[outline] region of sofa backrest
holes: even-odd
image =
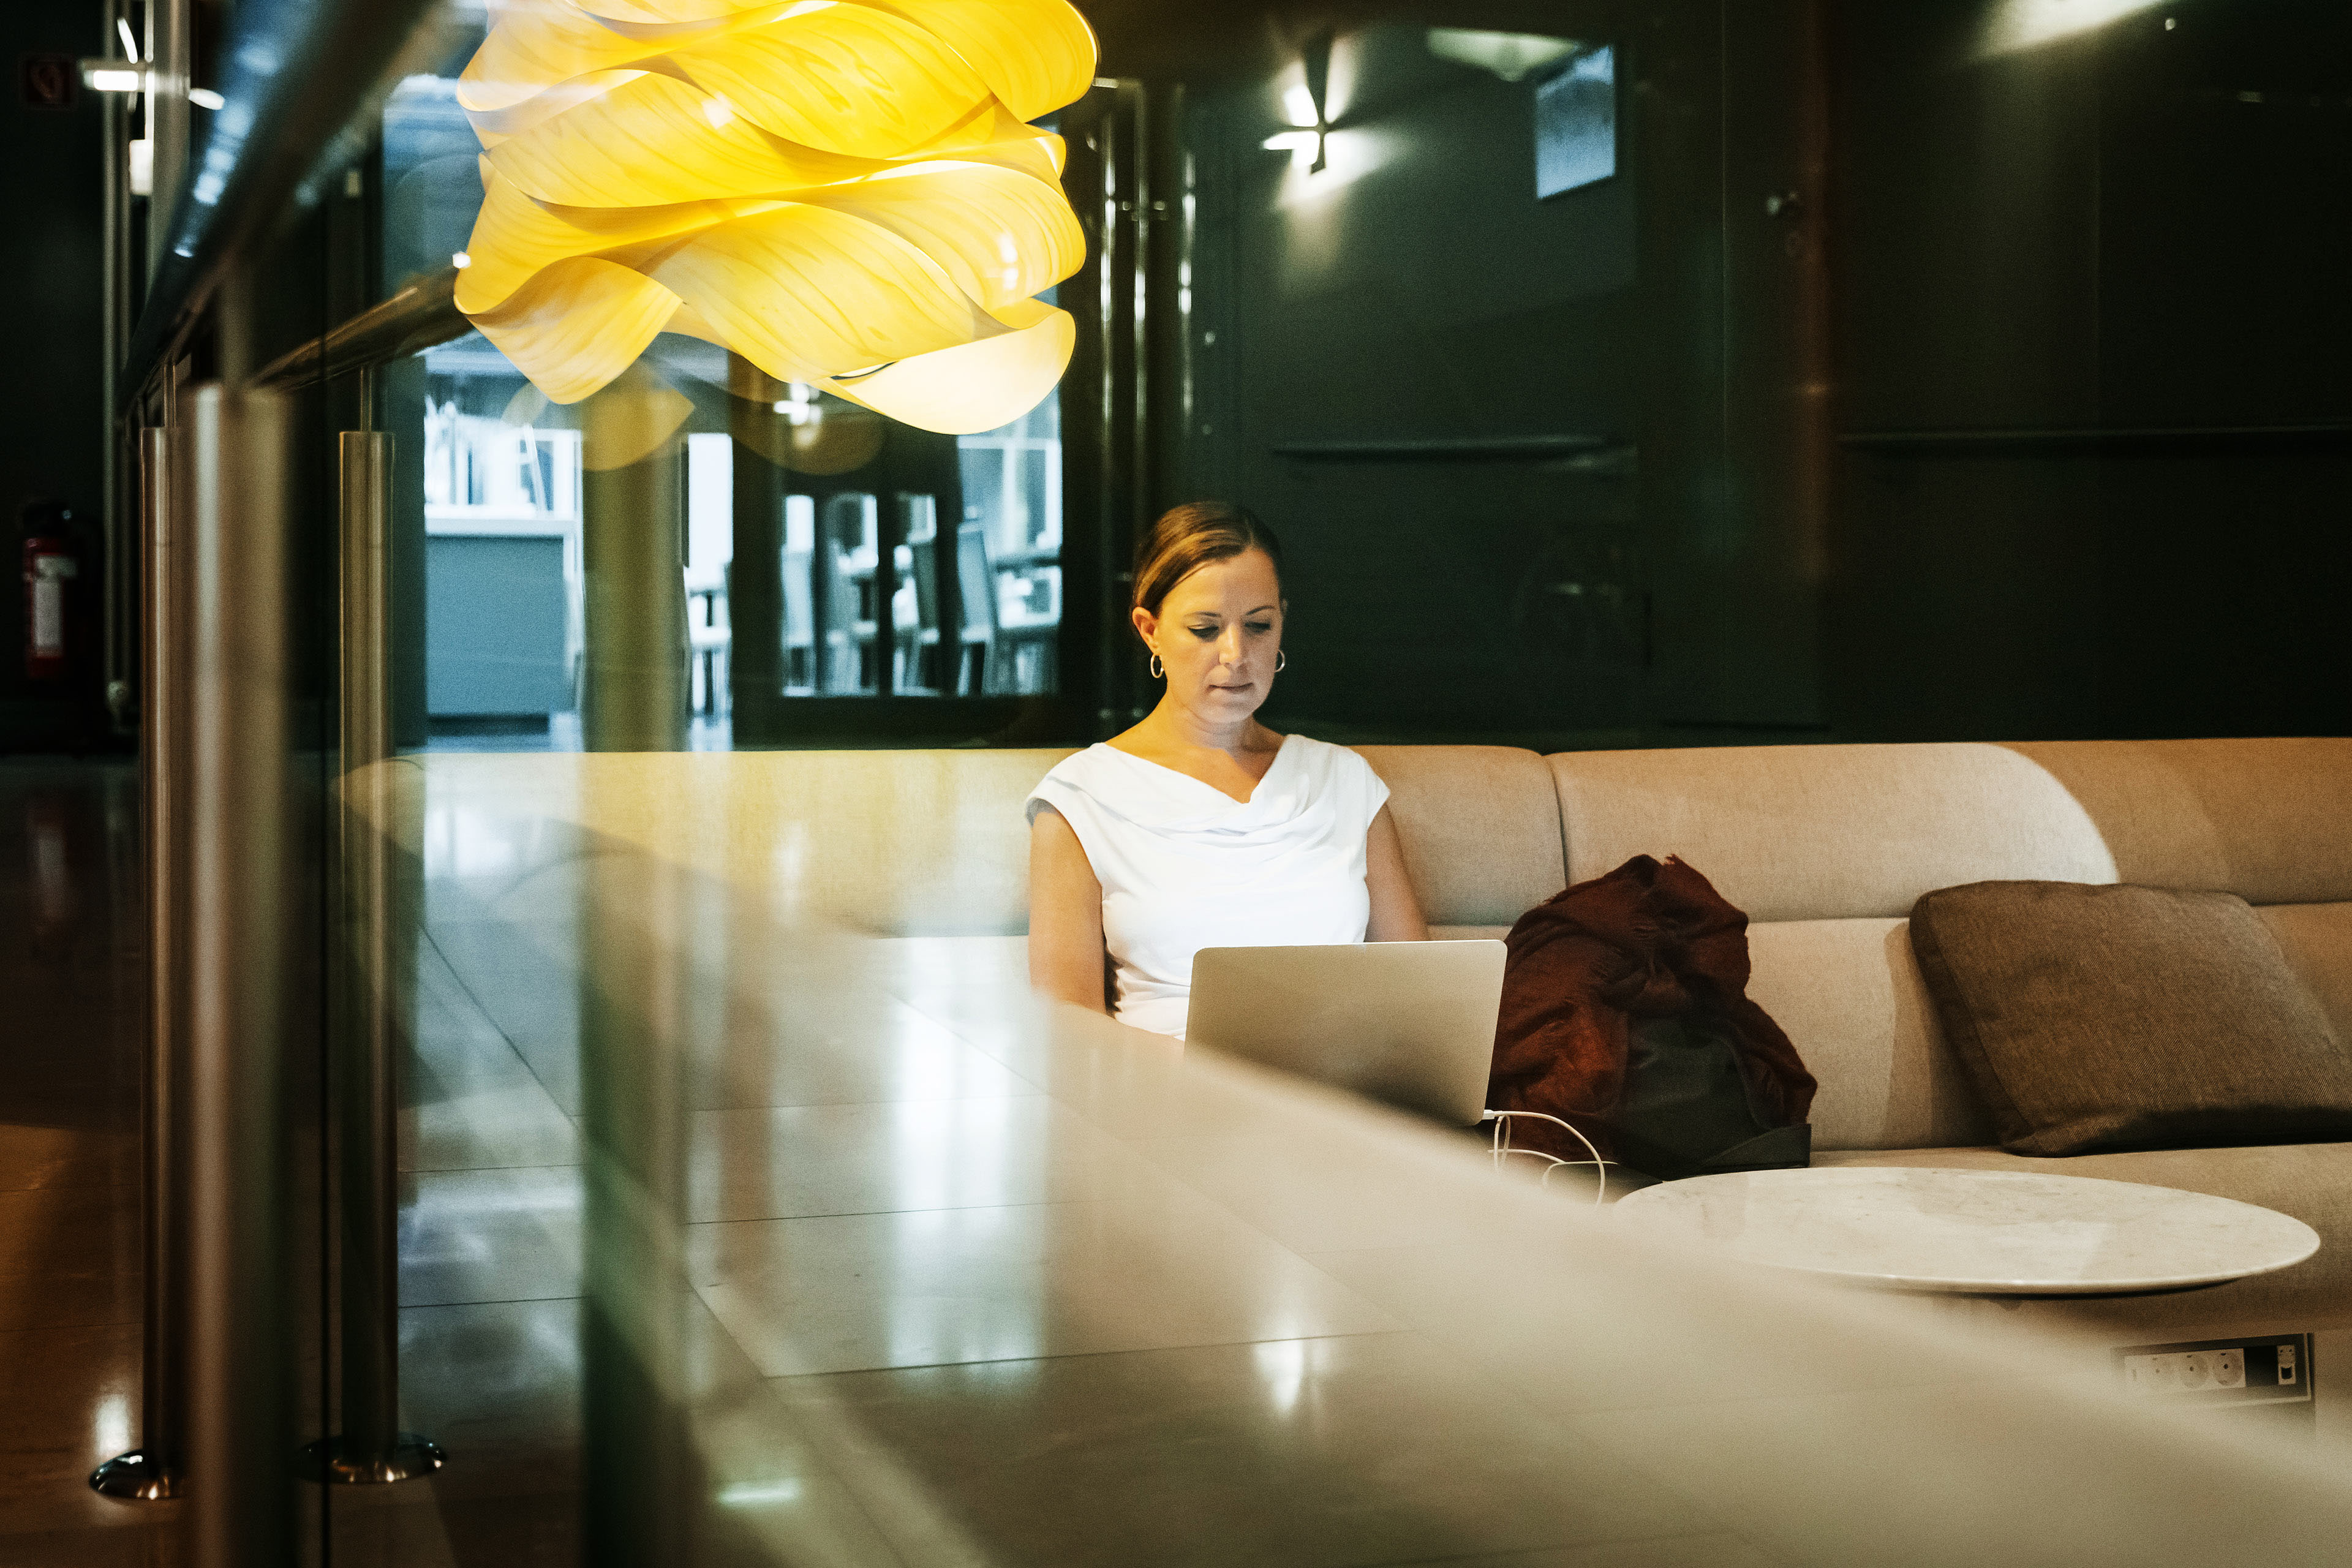
[[[1756,921],[1905,916],[1919,895],[1937,888],[1985,879],[2026,878],[2101,882],[2115,880],[2116,864],[2087,813],[2052,775],[2015,752],[1993,744],[1784,746],[1566,753],[1547,759],[1559,786],[1572,879],[1599,876],[1636,853],[1677,853]]]
[[[1537,753],[1514,748],[1467,746],[1365,746],[1359,750],[1391,789],[1390,808],[1424,915],[1440,934],[1500,934],[1528,909],[1562,889],[1568,879],[1558,800],[1550,773]]]
[[[1559,789],[1571,879],[1599,876],[1635,853],[1679,854],[1750,915],[1751,995],[1780,1022],[1822,1083],[1813,1113],[1816,1146],[1827,1149],[1931,1147],[1986,1142],[1990,1127],[1944,1043],[1911,953],[1905,917],[1917,896],[1939,887],[1995,879],[2141,883],[2231,891],[2260,906],[2293,964],[2352,1047],[2352,740],[2226,740],[2181,742],[1764,747],[1559,754],[1547,759]]]
[[[2352,900],[2352,738],[2297,738],[2021,743],[2010,748],[2042,769],[2081,804],[2115,858],[2119,881],[2231,892],[2258,906]]]

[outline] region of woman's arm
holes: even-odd
[[[1371,907],[1366,939],[1370,942],[1429,941],[1428,930],[1404,864],[1401,844],[1388,807],[1384,805],[1371,824],[1367,839],[1367,884]]]
[[[1076,835],[1060,813],[1043,804],[1034,816],[1029,875],[1029,967],[1032,988],[1049,997],[1106,1015],[1105,958],[1100,886]]]

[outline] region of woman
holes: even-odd
[[[1205,947],[1427,940],[1380,779],[1356,752],[1300,736],[1280,736],[1255,718],[1285,659],[1279,548],[1271,531],[1244,509],[1202,501],[1173,509],[1153,525],[1139,547],[1130,618],[1167,687],[1156,708],[1132,729],[1063,761],[1027,800],[1032,833],[1029,947],[1032,984],[1040,992],[1145,1029],[1181,1037],[1195,952]],[[1114,978],[1115,1005],[1106,1009],[1106,954]]]

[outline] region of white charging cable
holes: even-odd
[[[1606,1200],[1606,1168],[1613,1163],[1601,1156],[1596,1146],[1581,1131],[1562,1119],[1539,1112],[1486,1110],[1481,1119],[1496,1125],[1489,1153],[1497,1170],[1510,1155],[1525,1155],[1548,1161],[1538,1183],[1546,1186],[1552,1173],[1562,1166],[1591,1164],[1595,1168],[1600,1185],[1594,1202],[1597,1206]],[[1510,1121],[1517,1117],[1528,1117],[1551,1123],[1570,1132],[1591,1154],[1590,1161],[1566,1161],[1543,1151],[1511,1146],[1509,1131]]]

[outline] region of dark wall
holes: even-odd
[[[1835,712],[1842,731],[1863,739],[2344,732],[2352,721],[2339,629],[2352,581],[2352,305],[2340,283],[2352,218],[2352,10],[2315,0],[2221,0],[2143,12],[2090,34],[1987,58],[1982,3],[1848,7],[1839,38],[1835,106],[1838,342],[1845,446],[1831,630]]]
[[[0,62],[8,72],[5,152],[0,163],[0,297],[5,300],[7,373],[0,381],[0,535],[6,554],[5,592],[0,592],[0,752],[56,749],[100,742],[106,730],[101,691],[92,667],[100,653],[98,638],[89,637],[79,668],[89,677],[66,689],[27,683],[25,671],[25,593],[21,583],[19,513],[26,500],[49,498],[71,506],[82,531],[84,571],[73,606],[86,630],[100,609],[97,553],[107,435],[100,384],[103,293],[100,100],[77,84],[71,108],[49,110],[27,105],[22,77],[26,56],[85,57],[108,49],[102,14],[87,0],[14,0],[0,10]]]
[[[1310,175],[1261,143],[1282,126],[1279,75],[1204,97],[1191,123],[1202,217],[1195,260],[1193,489],[1244,499],[1277,527],[1290,556],[1292,611],[1278,713],[1326,729],[1460,731],[1622,726],[1639,721],[1646,600],[1633,453],[1643,391],[1635,324],[1637,176],[1620,177],[1539,202],[1534,195],[1531,88],[1433,57],[1420,27],[1390,25],[1340,36],[1333,49],[1329,169]],[[1600,437],[1607,448],[1546,461],[1412,458],[1396,448],[1496,437]],[[1391,447],[1357,455],[1286,456],[1285,448],[1335,443]]]
[[[1187,448],[1171,495],[1230,495],[1265,511],[1292,548],[1291,661],[1269,716],[1320,733],[1428,739],[1485,735],[1548,744],[2336,732],[2352,727],[2338,630],[2352,581],[2352,10],[2330,0],[2201,0],[2002,53],[1989,47],[2004,0],[1911,0],[1903,5],[1632,0],[1561,7],[1555,29],[1618,47],[1622,173],[1601,184],[1538,202],[1531,188],[1530,87],[1433,58],[1418,25],[1342,28],[1333,49],[1330,170],[1305,177],[1263,147],[1313,32],[1283,33],[1272,63],[1195,89],[1188,135],[1198,202]],[[1364,445],[1582,434],[1610,445],[1575,458],[1407,460]]]
[[[1814,9],[1776,0],[1727,11],[1712,0],[1650,0],[1564,10],[1555,30],[1615,51],[1620,172],[1602,182],[1538,199],[1533,144],[1536,73],[1517,81],[1434,56],[1424,26],[1392,23],[1340,33],[1332,50],[1329,169],[1307,174],[1262,142],[1281,126],[1282,88],[1304,74],[1296,60],[1203,98],[1191,122],[1201,205],[1191,489],[1246,500],[1272,520],[1292,554],[1291,666],[1276,695],[1276,719],[1333,734],[1516,738],[1544,745],[1618,744],[1726,733],[1810,736],[1822,724],[1819,639],[1824,483],[1806,442],[1821,440],[1819,327],[1819,204],[1771,202],[1807,184],[1806,111],[1819,121]],[[1549,440],[1545,450],[1461,451],[1463,442]]]

